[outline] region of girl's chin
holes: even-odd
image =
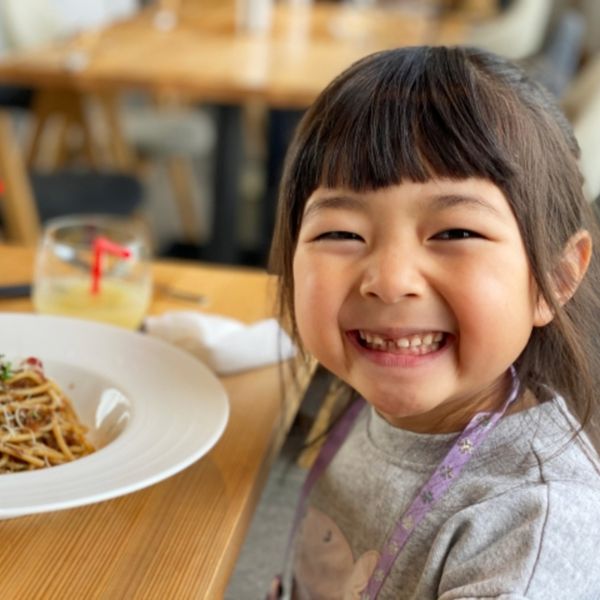
[[[392,399],[380,398],[369,395],[370,400],[363,396],[368,403],[384,418],[389,422],[393,422],[398,420],[414,418],[428,412],[429,407],[423,407],[420,403],[412,401],[399,402],[397,397]]]
[[[363,396],[370,405],[376,410],[378,414],[390,424],[395,427],[421,433],[438,433],[442,424],[438,422],[439,418],[436,409],[439,405],[435,403],[432,405],[417,399],[399,401],[397,397],[393,398],[369,395],[370,400]]]

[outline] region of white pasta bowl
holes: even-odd
[[[160,481],[182,470],[206,454],[220,438],[228,421],[229,405],[225,390],[214,374],[196,358],[158,339],[108,325],[76,319],[28,314],[4,313],[0,315],[0,352],[9,361],[34,356],[43,361],[45,373],[56,381],[72,402],[81,422],[89,428],[88,438],[98,450],[93,453],[66,464],[29,471],[0,474],[0,518],[69,508],[102,501],[136,491]]]

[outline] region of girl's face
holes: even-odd
[[[483,179],[437,180],[420,183],[408,182],[375,191],[364,192],[319,188],[308,198],[294,258],[295,312],[300,335],[307,350],[330,370],[353,387],[392,424],[418,431],[454,430],[464,425],[473,413],[497,405],[506,392],[504,381],[507,370],[526,346],[533,327],[544,325],[549,320],[548,312],[536,303],[536,293],[517,222],[503,193],[492,183]]]

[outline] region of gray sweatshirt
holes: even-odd
[[[418,526],[398,558],[378,597],[383,600],[464,600],[468,599],[525,600],[600,600],[600,464],[598,456],[583,434],[573,439],[574,423],[561,398],[503,418],[440,501]],[[364,409],[348,438],[311,493],[308,509],[295,538],[293,568],[295,581],[291,597],[301,600],[359,599],[373,571],[383,544],[393,526],[449,449],[457,435],[417,434],[392,427],[370,408]]]

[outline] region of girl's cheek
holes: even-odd
[[[329,318],[331,297],[326,287],[321,284],[321,279],[314,273],[305,272],[301,276],[295,279],[295,315],[299,333],[304,346],[310,353],[315,353],[321,343],[325,323]]]
[[[321,296],[315,277],[307,276],[297,281],[295,289],[295,306],[296,316],[298,323],[306,327],[310,326],[314,321],[318,319],[319,313],[318,308]]]

